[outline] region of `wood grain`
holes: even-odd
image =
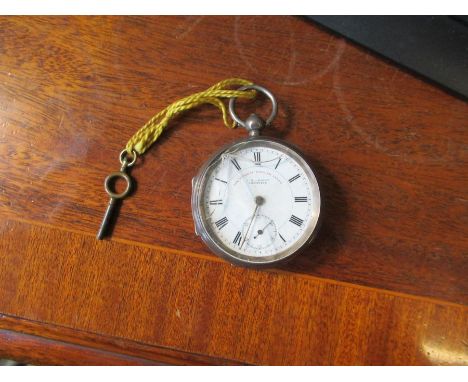
[[[0,356],[8,357],[24,362],[37,364],[64,365],[174,365],[238,365],[241,363],[230,360],[210,357],[200,354],[195,354],[124,339],[117,337],[107,336],[72,328],[23,319],[2,314],[0,318]]]
[[[65,343],[99,350],[161,363],[348,364],[429,364],[464,363],[466,359],[466,310],[461,304],[468,304],[466,135],[468,104],[297,17],[0,17],[0,224],[0,313],[36,322],[42,328],[31,333],[24,322],[5,330],[22,332],[27,337],[14,337],[24,344],[41,344],[41,337],[52,341],[49,347]],[[191,179],[215,149],[246,134],[224,128],[217,110],[208,106],[179,118],[132,171],[138,186],[133,196],[124,201],[111,242],[98,243],[93,240],[108,200],[102,186],[105,175],[118,169],[118,155],[130,136],[155,113],[178,98],[205,88],[222,79],[235,76],[248,78],[270,89],[280,101],[279,116],[267,134],[293,142],[305,152],[317,173],[325,203],[323,227],[312,247],[283,268],[260,272],[233,268],[212,255],[194,234],[190,207]],[[170,357],[156,350],[153,356],[141,350],[134,342],[175,352]],[[108,337],[129,341],[128,352],[105,344]],[[47,324],[68,329],[79,334],[50,334]],[[83,332],[98,336],[82,344],[77,338]]]
[[[41,365],[58,365],[62,364],[73,365],[120,365],[125,366],[136,365],[140,366],[147,365],[161,365],[149,361],[130,357],[118,356],[114,353],[110,353],[59,342],[41,338],[35,336],[0,330],[0,354],[25,363],[33,363],[40,362]]]
[[[269,134],[287,139],[301,147],[317,170],[326,205],[324,228],[315,245],[285,269],[296,272],[467,303],[466,228],[466,134],[468,105],[298,18],[149,17],[5,18],[0,20],[0,125],[0,166],[0,210],[5,216],[24,218],[91,233],[96,232],[108,199],[102,185],[105,176],[118,168],[117,156],[129,137],[151,116],[175,99],[204,88],[221,79],[233,76],[247,77],[271,89],[280,101],[280,114]],[[179,119],[133,172],[138,184],[137,193],[126,201],[113,237],[202,253],[210,253],[194,235],[189,199],[191,179],[205,160],[223,144],[244,136],[246,132],[224,129],[217,111],[209,106]]]
[[[305,275],[250,270],[184,253],[114,242],[98,242],[92,237],[8,220],[4,226],[5,239],[0,244],[0,269],[15,269],[14,273],[0,273],[0,288],[4,297],[0,302],[0,311],[10,315],[96,334],[217,358],[253,364],[336,364],[467,364],[468,309],[460,305],[398,294],[318,279]]]

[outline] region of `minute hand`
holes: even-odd
[[[257,213],[258,209],[260,206],[258,203],[255,208],[250,222],[246,233],[241,244],[240,248],[242,249],[244,242],[245,244],[246,239],[249,235],[249,233]]]

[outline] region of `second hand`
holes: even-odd
[[[271,219],[270,222],[266,225],[260,230],[258,231],[257,235],[254,236],[254,238],[255,240],[258,236],[263,234],[265,230],[273,221]]]

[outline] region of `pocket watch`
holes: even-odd
[[[234,121],[248,131],[249,136],[234,142],[224,147],[212,156],[202,167],[192,181],[192,211],[196,233],[215,254],[235,264],[249,267],[274,266],[290,259],[310,244],[317,232],[320,220],[321,200],[319,187],[315,174],[302,153],[292,145],[281,140],[259,135],[262,129],[270,125],[277,113],[277,102],[272,93],[265,88],[257,85],[247,85],[239,90],[254,89],[268,97],[272,104],[271,114],[265,122],[257,114],[253,114],[244,121],[240,119],[235,111],[236,98],[230,98],[229,111]]]

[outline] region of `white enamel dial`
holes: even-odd
[[[203,176],[197,201],[204,232],[212,247],[217,248],[238,260],[255,263],[273,262],[292,255],[310,239],[317,225],[320,209],[320,193],[314,174],[303,158],[291,148],[276,141],[259,139],[237,144],[221,153],[207,168]]]

